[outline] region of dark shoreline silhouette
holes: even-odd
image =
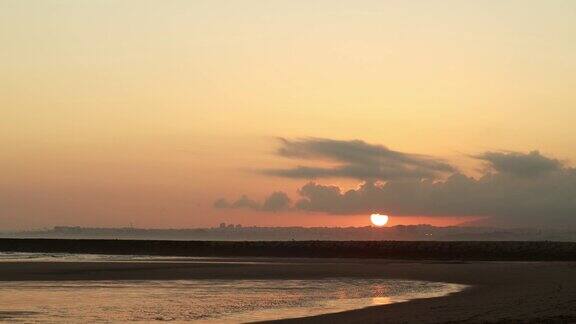
[[[208,257],[245,257],[352,258],[401,259],[421,260],[506,261],[576,261],[576,242],[561,242],[541,241],[537,242],[509,241],[240,241],[170,241],[148,240],[104,240],[82,239],[0,239],[0,252],[70,253],[87,254],[136,255]]]

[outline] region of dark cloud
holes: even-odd
[[[219,199],[213,203],[213,207],[221,209],[237,209],[244,208],[253,210],[262,211],[277,212],[286,210],[290,208],[291,201],[287,194],[283,192],[277,192],[273,193],[266,198],[262,204],[250,199],[244,195],[237,200],[231,203],[224,199]]]
[[[273,211],[273,212],[285,210],[289,208],[291,201],[287,194],[283,192],[275,192],[268,196],[262,205],[261,209],[265,211]]]
[[[491,224],[523,226],[534,225],[548,225],[553,226],[576,225],[576,170],[562,165],[559,161],[545,157],[536,151],[526,154],[514,152],[507,153],[485,153],[478,157],[485,160],[493,171],[477,179],[456,172],[443,181],[413,180],[389,181],[385,183],[365,182],[358,189],[343,191],[338,187],[309,183],[300,189],[299,193],[301,197],[296,203],[296,209],[334,214],[354,214],[378,212],[399,216],[406,215],[433,216],[482,216],[491,217]]]
[[[216,208],[221,209],[230,208],[231,204],[225,199],[224,198],[220,198],[213,203],[213,207]]]
[[[282,145],[278,152],[282,156],[296,159],[335,162],[336,167],[298,167],[280,170],[267,170],[267,174],[295,178],[316,178],[343,177],[361,179],[362,183],[358,188],[345,191],[337,186],[309,182],[298,191],[299,198],[290,207],[290,200],[285,193],[277,192],[268,197],[263,204],[255,204],[246,197],[232,204],[219,200],[216,205],[231,208],[246,206],[253,209],[271,211],[289,209],[338,215],[346,215],[376,213],[388,213],[395,216],[469,216],[484,217],[486,225],[537,226],[576,226],[576,169],[567,166],[559,160],[545,156],[536,150],[528,153],[514,152],[486,152],[472,157],[486,163],[486,171],[482,176],[474,178],[464,175],[445,162],[430,157],[393,151],[383,146],[370,144],[360,141],[342,141],[323,139],[309,139],[294,141],[282,139]]]
[[[533,151],[528,154],[524,154],[516,152],[487,152],[476,157],[476,158],[487,161],[492,168],[497,172],[509,174],[514,176],[531,177],[554,171],[558,171],[563,167],[559,160],[548,158],[540,154],[539,151]]]
[[[454,167],[441,160],[422,155],[410,154],[391,150],[384,146],[371,144],[358,140],[347,141],[315,138],[292,141],[285,139],[280,139],[281,146],[277,153],[282,156],[293,159],[299,159],[320,162],[327,162],[336,163],[334,167],[299,166],[287,169],[273,169],[264,170],[263,173],[271,175],[293,178],[315,179],[322,178],[351,178],[363,180],[419,179],[434,179],[443,174],[457,171]]]
[[[222,208],[220,209],[229,208],[234,209],[241,208],[258,209],[260,208],[259,204],[255,201],[250,199],[245,195],[244,195],[237,200],[231,203],[229,202],[225,199],[219,199],[212,205],[216,208]]]

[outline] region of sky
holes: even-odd
[[[365,226],[372,211],[391,215],[390,225],[428,223],[436,225],[477,224],[509,226],[574,226],[576,222],[575,125],[576,113],[576,1],[508,1],[243,0],[99,0],[0,0],[0,229],[27,229],[63,225],[173,228],[214,226],[221,222],[263,226]]]

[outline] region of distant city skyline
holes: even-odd
[[[1,237],[16,238],[87,239],[126,239],[149,240],[237,241],[280,241],[303,240],[368,241],[381,240],[442,241],[570,241],[576,240],[576,230],[562,229],[520,228],[507,229],[484,227],[466,227],[456,226],[438,227],[426,224],[414,225],[400,225],[384,227],[371,226],[351,227],[304,227],[300,226],[282,227],[264,227],[222,223],[217,226],[205,228],[196,228],[162,229],[126,227],[122,228],[96,228],[73,226],[58,226],[53,228],[29,231],[0,232]]]

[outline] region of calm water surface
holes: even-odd
[[[172,280],[150,281],[78,281],[0,282],[0,320],[28,322],[76,323],[122,321],[193,321],[203,323],[234,323],[308,316],[406,301],[413,299],[438,297],[461,291],[466,286],[446,283],[399,280],[338,278],[317,280]],[[86,256],[22,254],[0,255],[0,260],[7,262],[26,260],[36,261],[71,260],[113,261],[113,256]],[[132,257],[135,262],[140,257]]]

